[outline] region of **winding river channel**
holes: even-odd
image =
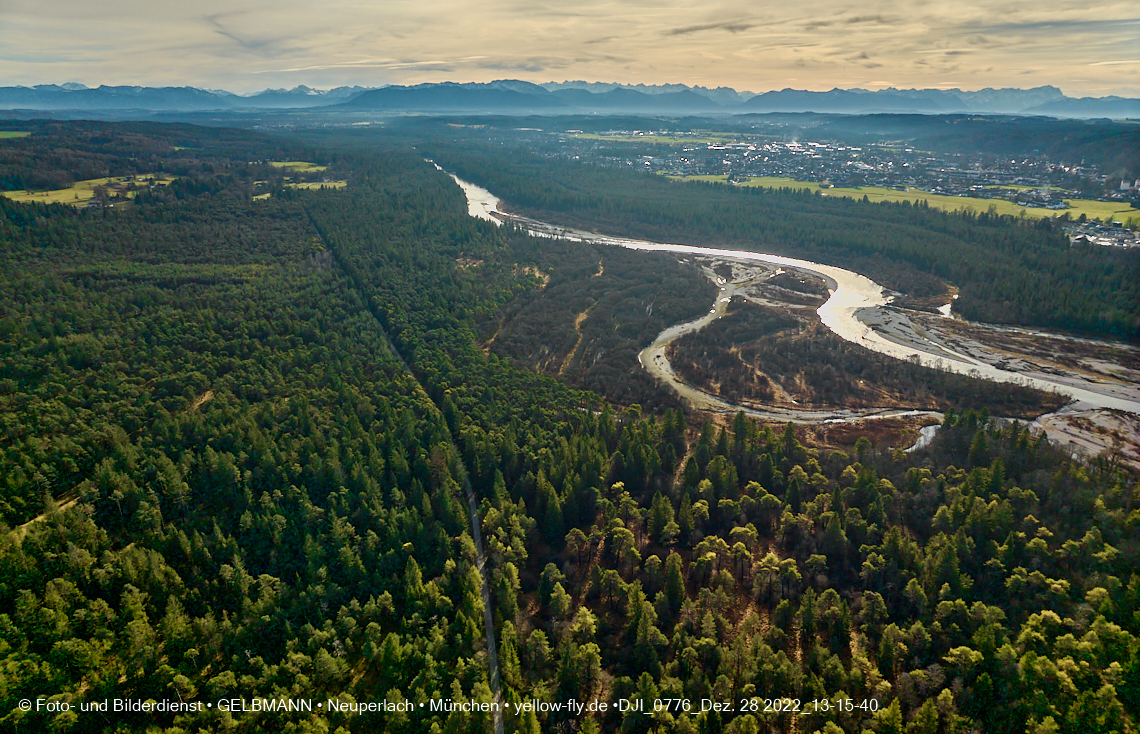
[[[743,264],[761,263],[816,275],[826,281],[831,295],[817,311],[822,323],[839,337],[882,354],[918,362],[929,367],[1004,382],[1020,384],[1066,395],[1075,401],[1067,409],[1111,409],[1140,414],[1140,391],[1137,386],[1116,380],[1096,380],[1074,370],[1043,369],[1025,360],[1010,360],[1007,355],[974,351],[967,353],[913,325],[903,310],[888,307],[891,299],[882,286],[863,275],[834,266],[770,254],[678,244],[664,244],[606,235],[560,226],[501,211],[498,198],[489,191],[451,175],[467,196],[469,214],[500,224],[507,220],[526,228],[531,234],[647,251],[678,253]],[[682,335],[702,328],[723,313],[738,284],[716,279],[720,289],[710,312],[698,319],[666,329],[639,356],[642,366],[657,378],[670,384],[681,396],[700,407],[716,410],[742,410],[757,417],[812,423],[930,413],[911,410],[806,410],[775,408],[759,409],[733,405],[684,383],[674,373],[665,355],[666,345]],[[1004,368],[1010,365],[1021,366],[1020,370]]]

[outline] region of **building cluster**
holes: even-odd
[[[1007,200],[1020,207],[1047,209],[1060,212],[1070,208],[1065,199],[1082,198],[1129,201],[1140,198],[1140,181],[1123,183],[1118,191],[1095,166],[1068,165],[1038,157],[1010,159],[988,154],[949,154],[918,150],[903,142],[880,142],[858,146],[836,142],[803,140],[774,140],[769,136],[744,136],[734,139],[661,131],[615,130],[592,136],[558,135],[558,145],[550,154],[607,166],[632,168],[672,175],[724,175],[731,182],[743,182],[756,177],[774,177],[821,183],[825,187],[881,187],[903,191],[913,189],[940,195]],[[668,135],[671,146],[654,142]]]
[[[1140,232],[1131,230],[1124,226],[1124,222],[1116,221],[1109,223],[1100,222],[1095,220],[1090,220],[1083,222],[1075,222],[1065,225],[1065,229],[1069,236],[1072,244],[1077,245],[1087,244],[1112,247],[1140,248]]]

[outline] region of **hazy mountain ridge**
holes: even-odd
[[[786,89],[758,94],[742,93],[726,88],[689,87],[685,85],[638,86],[600,83],[568,82],[537,85],[525,82],[506,80],[482,84],[426,84],[413,87],[390,87],[363,93],[343,105],[355,109],[393,109],[391,100],[398,96],[404,109],[420,111],[480,112],[509,111],[570,111],[581,112],[678,114],[798,112],[861,114],[882,112],[931,114],[970,113],[1052,115],[1062,117],[1140,116],[1140,101],[1116,97],[1075,99],[1065,96],[1060,89],[1051,85],[1028,89],[984,89],[975,91],[928,89],[835,89],[825,92]],[[395,89],[409,90],[398,94]]]
[[[861,114],[885,112],[930,114],[969,113],[1045,115],[1061,117],[1140,117],[1140,100],[1118,97],[1072,98],[1053,85],[1024,89],[1009,88],[968,91],[957,89],[841,89],[819,92],[787,88],[761,93],[680,84],[638,85],[576,81],[536,83],[510,79],[483,83],[439,83],[371,88],[357,86],[320,90],[301,85],[291,89],[269,89],[248,95],[189,87],[85,86],[77,83],[0,87],[0,109],[19,110],[84,111],[111,110],[190,111],[325,108],[347,111],[562,113],[730,114],[802,112]]]
[[[719,87],[712,89],[698,85],[692,87],[682,84],[666,84],[662,85],[630,84],[575,81],[566,81],[560,83],[550,82],[539,85],[549,91],[554,92],[569,89],[578,89],[600,94],[616,89],[623,89],[635,91],[650,95],[656,95],[686,91],[691,91],[708,98],[724,106],[739,104],[758,94],[750,91],[738,91],[729,87]]]
[[[0,109],[61,110],[124,110],[185,111],[224,110],[250,108],[265,109],[325,106],[341,102],[369,89],[364,87],[342,87],[326,90],[316,90],[303,85],[290,89],[270,89],[247,95],[239,95],[223,90],[209,90],[186,86],[178,87],[104,86],[92,88],[76,83],[67,83],[62,85],[44,84],[31,87],[23,86],[0,87]]]
[[[567,111],[573,108],[542,89],[542,94],[517,91],[497,82],[486,84],[458,84],[454,83],[428,84],[411,87],[392,86],[365,92],[336,106],[345,110],[410,111],[431,112],[480,111],[528,112]]]
[[[740,109],[755,112],[812,112],[861,114],[871,112],[914,112],[930,114],[973,112],[1016,114],[1026,113],[1037,107],[1069,99],[1057,87],[1045,86],[1025,90],[1012,88],[996,89],[988,88],[972,92],[955,89],[901,89],[891,88],[875,91],[855,88],[846,90],[836,88],[827,92],[815,92],[787,89],[760,94],[743,103]],[[1067,110],[1074,113],[1082,111],[1081,106]]]

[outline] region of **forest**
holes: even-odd
[[[637,362],[637,353],[668,326],[702,315],[715,295],[715,287],[695,269],[683,267],[670,257],[607,247],[518,237],[510,239],[515,259],[548,274],[549,282],[511,299],[479,326],[487,350],[523,366],[553,375],[574,386],[593,391],[614,405],[640,404],[645,410],[656,412],[681,406],[674,392],[656,382],[645,371],[629,369]]]
[[[280,184],[285,173],[267,163],[274,160],[313,160],[318,157],[311,148],[294,141],[287,144],[277,138],[251,135],[243,131],[225,128],[210,129],[184,124],[163,124],[139,122],[117,123],[112,133],[106,124],[93,122],[21,121],[16,127],[31,134],[26,137],[5,139],[0,146],[0,191],[42,191],[66,188],[78,181],[165,172],[181,179],[190,179],[218,190],[227,184],[234,196],[238,184],[252,185],[257,180]]]
[[[166,128],[98,123],[51,123],[111,170],[127,170],[132,145],[189,157],[180,188],[117,210],[0,202],[0,422],[0,730],[65,732],[490,732],[492,716],[455,710],[363,714],[199,711],[134,715],[22,711],[17,702],[42,696],[73,705],[115,697],[190,702],[252,696],[375,701],[494,700],[478,562],[464,493],[471,486],[485,552],[502,701],[641,701],[710,698],[734,703],[724,711],[507,712],[507,732],[889,733],[1134,731],[1140,715],[1140,594],[1137,479],[1111,455],[1082,460],[973,404],[950,409],[933,444],[910,455],[860,439],[850,446],[816,444],[792,427],[735,418],[713,422],[667,402],[630,403],[637,380],[611,393],[602,350],[628,355],[660,325],[708,302],[699,279],[672,260],[540,240],[469,217],[461,191],[414,150],[387,137],[329,132],[302,138],[192,127],[197,152],[178,151]],[[335,191],[272,187],[270,199],[253,200],[256,162],[269,157],[325,163],[349,184]],[[6,175],[30,177],[40,157],[54,165],[49,136],[31,135]],[[692,284],[691,296],[653,302],[661,284]],[[763,699],[798,700],[805,715],[764,710]],[[550,354],[527,351],[535,332],[549,333]]]

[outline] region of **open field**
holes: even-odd
[[[745,183],[739,185],[754,187],[781,188],[806,189],[816,189],[820,186],[815,183],[799,181],[785,177],[752,177]],[[728,176],[724,175],[685,175],[661,174],[670,179],[677,181],[696,181],[714,183],[727,183]]]
[[[328,167],[318,165],[310,162],[298,161],[271,161],[270,165],[279,168],[284,168],[299,171],[324,171]]]
[[[1117,220],[1127,222],[1130,218],[1140,220],[1140,210],[1132,208],[1128,203],[1073,199],[1065,201],[1070,205],[1069,209],[1060,211],[1037,208],[1023,207],[1003,199],[985,199],[933,194],[913,189],[902,191],[878,187],[838,188],[822,189],[818,183],[799,181],[790,178],[776,177],[757,177],[737,185],[753,187],[784,188],[795,188],[820,190],[822,195],[855,198],[867,197],[871,202],[890,201],[927,202],[929,206],[948,211],[968,209],[978,212],[988,211],[992,206],[998,214],[1019,216],[1024,212],[1025,216],[1034,218],[1053,217],[1066,213],[1075,219],[1084,213],[1088,218]],[[727,176],[705,175],[701,176],[670,176],[673,180],[727,182]]]
[[[604,135],[588,133],[576,133],[569,136],[581,139],[617,142],[631,142],[669,144],[697,143],[704,144],[714,144],[737,140],[739,136],[724,135],[713,133],[693,135]]]
[[[1002,184],[998,185],[987,185],[983,188],[992,189],[1006,189],[1023,191],[1046,190],[1059,190],[1059,187],[1053,186],[1036,186],[1012,184]]]
[[[18,138],[25,137],[29,136],[31,132],[21,131],[0,131],[0,139]]]
[[[138,188],[145,188],[154,185],[167,186],[175,177],[167,175],[146,174],[134,177],[128,176],[93,179],[75,182],[70,188],[45,191],[12,191],[0,192],[1,195],[18,202],[58,203],[81,206],[95,198],[97,187],[105,187],[109,194],[134,198],[136,191],[128,189],[128,185],[133,182]]]
[[[1123,202],[1105,202],[1085,200],[1066,200],[1073,208],[1068,210],[1073,217],[1079,217],[1081,213],[1085,213],[1089,218],[1105,219],[1110,217],[1115,220],[1127,222],[1131,218],[1135,218],[1140,222],[1140,209],[1136,209]]]
[[[809,189],[818,188],[818,184],[799,181],[790,178],[782,177],[753,177],[746,183],[741,185],[753,187],[783,188],[804,189]]]
[[[318,190],[326,188],[333,189],[339,189],[347,186],[347,182],[343,180],[335,180],[337,181],[286,183],[285,187],[289,188],[302,189]],[[252,196],[252,200],[267,200],[273,195],[269,192]]]

